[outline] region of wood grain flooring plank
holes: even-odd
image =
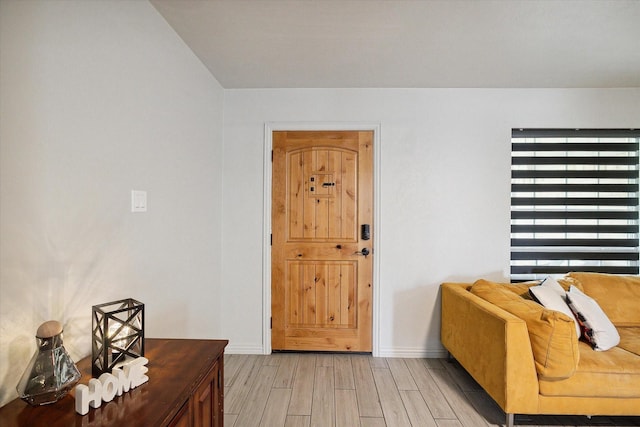
[[[460,422],[459,420],[455,419],[437,419],[436,422],[438,427],[464,427]],[[534,426],[527,426],[530,427],[536,427]]]
[[[336,388],[335,393],[336,427],[351,427],[359,425],[359,416],[355,389],[340,389]]]
[[[392,374],[398,390],[419,390],[409,371],[405,362],[405,359],[399,358],[387,358],[386,361]]]
[[[284,427],[309,427],[310,425],[310,416],[301,416],[287,415]]]
[[[231,414],[225,413],[223,417],[224,417],[224,426],[229,427],[234,427],[236,421],[238,417],[238,415],[236,414]]]
[[[356,393],[360,417],[382,418],[383,414],[369,361],[370,357],[359,355],[353,355],[352,364],[354,371],[354,378],[356,389]]]
[[[316,366],[311,418],[311,427],[328,427],[335,426],[335,399],[334,374],[332,366]]]
[[[444,363],[445,368],[449,373],[459,387],[464,391],[481,391],[482,389],[479,384],[475,381],[471,375],[466,372],[459,363],[454,361],[450,363]],[[425,364],[430,370],[429,364]]]
[[[435,419],[456,419],[456,414],[448,403],[443,394],[426,368],[421,359],[405,359],[405,362],[425,401]]]
[[[368,356],[369,360],[370,366],[372,369],[377,368],[388,368],[387,362],[385,358],[379,357],[374,357]]]
[[[506,419],[506,415],[490,396],[482,391],[469,391],[464,393],[471,403],[476,411],[481,415],[490,426],[500,426],[504,424]]]
[[[292,388],[294,376],[299,358],[299,354],[284,354],[279,363],[278,369],[274,383],[274,388]]]
[[[230,355],[224,354],[224,376],[225,386],[231,386],[233,383],[237,374],[241,367],[245,362],[249,355]]]
[[[361,417],[360,420],[360,426],[363,427],[387,427],[387,425],[384,418],[365,417]]]
[[[352,363],[351,362],[351,357],[348,355],[334,355],[335,389],[355,389],[355,383]]]
[[[242,409],[236,422],[237,426],[247,427],[258,426],[262,417],[269,396],[272,389],[273,382],[277,371],[277,366],[264,365],[260,368],[258,377],[252,387],[246,398]]]
[[[390,370],[388,369],[372,369],[373,375],[376,384],[385,421],[388,426],[407,427],[411,427],[410,421]]]
[[[447,359],[425,358],[426,359],[422,359],[426,365],[429,369],[444,369],[447,367],[445,366],[448,362]]]
[[[316,356],[311,354],[300,354],[293,381],[292,395],[287,415],[311,415],[312,405],[313,391],[315,376]]]
[[[410,420],[412,426],[429,427],[436,427],[436,422],[428,408],[420,392],[416,390],[400,390],[399,392]]]
[[[232,414],[239,414],[244,405],[245,400],[253,385],[258,375],[263,359],[259,356],[254,355],[246,358],[246,359],[239,371],[233,384],[229,389],[225,391],[224,400],[225,407],[224,405],[225,412]]]
[[[288,354],[284,353],[271,353],[273,354],[263,356],[264,360],[263,361],[263,367],[264,365],[273,366],[279,366],[281,362]]]
[[[318,353],[317,358],[316,366],[325,367],[330,367],[334,366],[334,355],[332,354],[319,354]]]
[[[470,401],[466,397],[462,391],[457,385],[447,370],[433,369],[428,372],[431,375],[449,404],[453,408],[455,408],[455,415],[462,424],[466,427],[473,427],[488,426],[487,422],[474,408]]]
[[[291,394],[291,389],[281,388],[272,388],[270,393],[260,422],[260,426],[269,427],[284,426],[286,421],[288,405],[289,405]]]

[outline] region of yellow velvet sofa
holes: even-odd
[[[530,299],[528,289],[532,284],[498,284],[480,280],[474,283],[445,283],[441,285],[442,296],[441,341],[446,349],[495,401],[506,412],[506,426],[513,427],[515,414],[625,415],[640,416],[640,278],[592,273],[570,273],[558,282],[567,289],[572,284],[595,300],[620,335],[620,344],[606,351],[597,351],[576,336],[574,320],[559,312],[546,309]]]

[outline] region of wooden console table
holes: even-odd
[[[53,404],[33,407],[19,399],[15,400],[0,408],[0,426],[58,427],[79,426],[138,426],[142,427],[161,426],[182,427],[223,426],[223,353],[228,340],[162,339],[145,339],[145,357],[149,359],[148,368],[150,381],[95,409],[91,408],[84,417],[75,412],[75,391]],[[76,363],[83,376],[78,384],[87,384],[91,376],[91,357],[87,357]]]

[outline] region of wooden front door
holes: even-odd
[[[272,228],[272,350],[352,351],[370,352],[372,345],[373,207],[373,131],[275,131],[273,135]],[[368,237],[362,229],[368,227],[370,232]]]

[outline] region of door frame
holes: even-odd
[[[263,354],[271,354],[272,350],[271,341],[271,240],[272,218],[271,213],[272,191],[272,135],[274,131],[373,131],[373,231],[375,235],[375,255],[373,259],[373,284],[372,329],[372,355],[375,357],[379,356],[380,310],[379,295],[380,260],[382,255],[381,246],[380,217],[380,162],[381,158],[380,135],[381,123],[354,122],[266,122],[264,128],[264,139],[263,180],[264,184],[263,215],[263,245],[262,276],[263,288],[263,313],[262,340]]]

